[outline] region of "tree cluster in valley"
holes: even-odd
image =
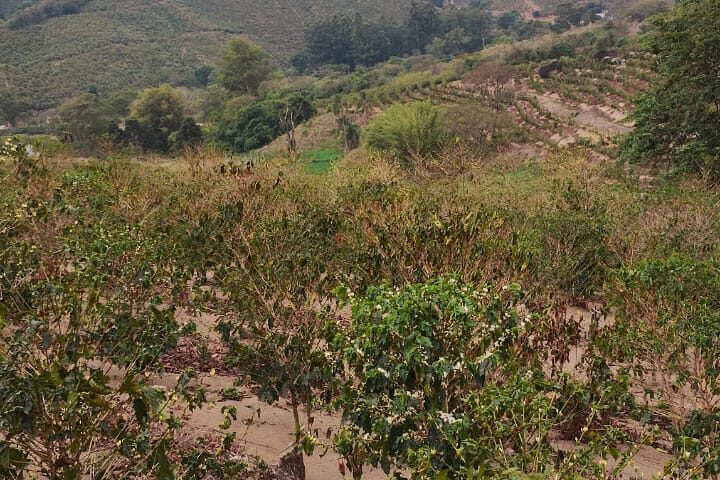
[[[94,93],[86,93],[65,102],[59,109],[60,122],[57,129],[62,138],[73,143],[76,148],[87,151],[95,151],[104,140],[118,147],[136,147],[146,151],[169,152],[198,144],[202,139],[202,131],[193,118],[186,115],[183,100],[170,85],[165,84],[155,88],[146,89],[136,94],[131,91],[121,91],[105,99]]]

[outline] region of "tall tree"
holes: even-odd
[[[315,64],[342,64],[349,65],[351,69],[355,69],[355,63],[352,20],[344,15],[338,15],[321,22],[309,28],[305,33],[305,42],[311,62]]]
[[[149,150],[168,151],[169,147],[168,141],[170,134],[177,131],[180,127],[184,118],[184,107],[180,97],[168,83],[158,87],[142,90],[133,104],[131,110],[132,117],[136,120],[143,132],[142,147]]]
[[[232,38],[224,50],[223,50],[219,67],[219,84],[234,93],[242,93],[255,95],[260,84],[268,78],[273,70],[269,55],[266,51],[239,38]]]
[[[58,112],[63,123],[64,124],[62,128],[67,130],[76,145],[82,148],[92,148],[102,134],[107,132],[110,125],[110,118],[106,109],[101,103],[96,95],[85,93],[76,98],[70,99],[63,103]]]
[[[634,160],[666,160],[677,166],[694,169],[707,168],[715,180],[720,180],[720,47],[720,10],[716,0],[685,0],[669,13],[651,19],[652,28],[648,36],[649,46],[657,56],[656,68],[657,73],[651,90],[640,98],[634,115],[636,129],[623,143],[623,150],[627,158]]]
[[[348,65],[352,71],[358,65],[371,66],[387,59],[391,56],[405,53],[406,47],[406,36],[404,30],[399,26],[387,21],[368,21],[357,13],[353,18],[343,15],[339,15],[321,22],[309,28],[305,34],[306,48],[310,62],[317,65],[322,64],[337,64]]]
[[[418,51],[422,51],[426,45],[430,42],[439,31],[440,27],[440,20],[435,6],[426,0],[413,0],[411,4],[407,25],[409,33],[414,44],[414,48]]]
[[[463,29],[467,35],[472,38],[467,46],[466,50],[476,50],[484,48],[487,42],[491,38],[494,20],[491,12],[484,7],[471,5],[463,8],[452,9],[448,10],[441,15],[442,25],[442,29],[446,34],[459,28]]]

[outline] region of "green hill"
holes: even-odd
[[[85,2],[55,0],[51,3],[81,4],[78,12],[45,18],[41,15],[29,26],[11,27],[13,18],[23,13],[18,7],[21,2],[4,2],[0,13],[6,20],[0,27],[0,62],[16,68],[23,83],[20,88],[32,95],[34,104],[40,107],[52,105],[60,99],[79,94],[94,85],[101,93],[127,87],[140,87],[166,81],[177,82],[191,78],[196,66],[214,62],[222,45],[233,35],[243,35],[261,44],[277,57],[286,57],[300,46],[305,25],[334,14],[357,11],[375,17],[401,18],[411,0],[388,1],[382,0],[265,0],[261,2],[244,0],[161,0],[150,2],[142,0],[92,0]],[[21,3],[36,11],[51,0]]]

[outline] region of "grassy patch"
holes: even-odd
[[[326,148],[328,149],[315,150],[307,152],[301,156],[301,161],[305,163],[307,171],[314,174],[323,174],[329,172],[332,168],[334,163],[343,157],[344,153],[342,150],[334,148]]]

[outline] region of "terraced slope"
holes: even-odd
[[[434,103],[451,108],[456,105],[477,105],[499,117],[509,116],[515,126],[524,131],[527,142],[544,148],[549,147],[582,144],[602,154],[617,141],[617,137],[631,132],[632,125],[627,118],[632,108],[632,98],[647,85],[650,73],[645,66],[647,61],[631,52],[623,55],[616,64],[605,64],[589,60],[580,60],[569,63],[562,73],[549,79],[542,79],[534,74],[513,76],[503,83],[493,80],[478,81],[473,79],[472,73],[464,78],[411,93],[407,99],[418,100],[428,99]]]
[[[502,59],[502,47],[498,46],[447,64],[437,64],[425,71],[413,72],[389,80],[385,85],[365,91],[363,97],[368,102],[354,114],[354,123],[364,126],[389,105],[396,102],[429,101],[442,107],[448,123],[456,135],[470,145],[479,147],[478,158],[491,159],[497,154],[512,154],[519,157],[551,158],[556,148],[575,145],[585,147],[595,161],[607,160],[620,137],[629,133],[633,126],[627,118],[633,107],[632,99],[647,86],[652,74],[649,69],[650,59],[632,51],[622,52],[614,64],[598,62],[586,56],[563,60],[565,67],[563,73],[543,80],[535,73],[539,64],[515,66],[507,65]],[[342,149],[334,114],[327,111],[297,129],[296,136],[300,157],[329,148]],[[253,155],[270,158],[286,152],[286,140],[283,136]],[[459,75],[452,72],[467,59],[474,59],[479,63],[476,68]]]
[[[104,92],[126,87],[141,87],[164,81],[176,82],[191,78],[197,65],[214,62],[222,45],[233,35],[242,34],[265,46],[276,56],[287,56],[300,46],[304,25],[330,15],[357,11],[376,17],[401,18],[411,0],[392,1],[378,0],[216,0],[91,0],[78,14],[51,18],[37,25],[16,29],[0,24],[0,62],[17,67],[22,73],[24,81],[23,90],[31,92],[37,106],[49,106],[60,99],[78,94],[93,86]]]

